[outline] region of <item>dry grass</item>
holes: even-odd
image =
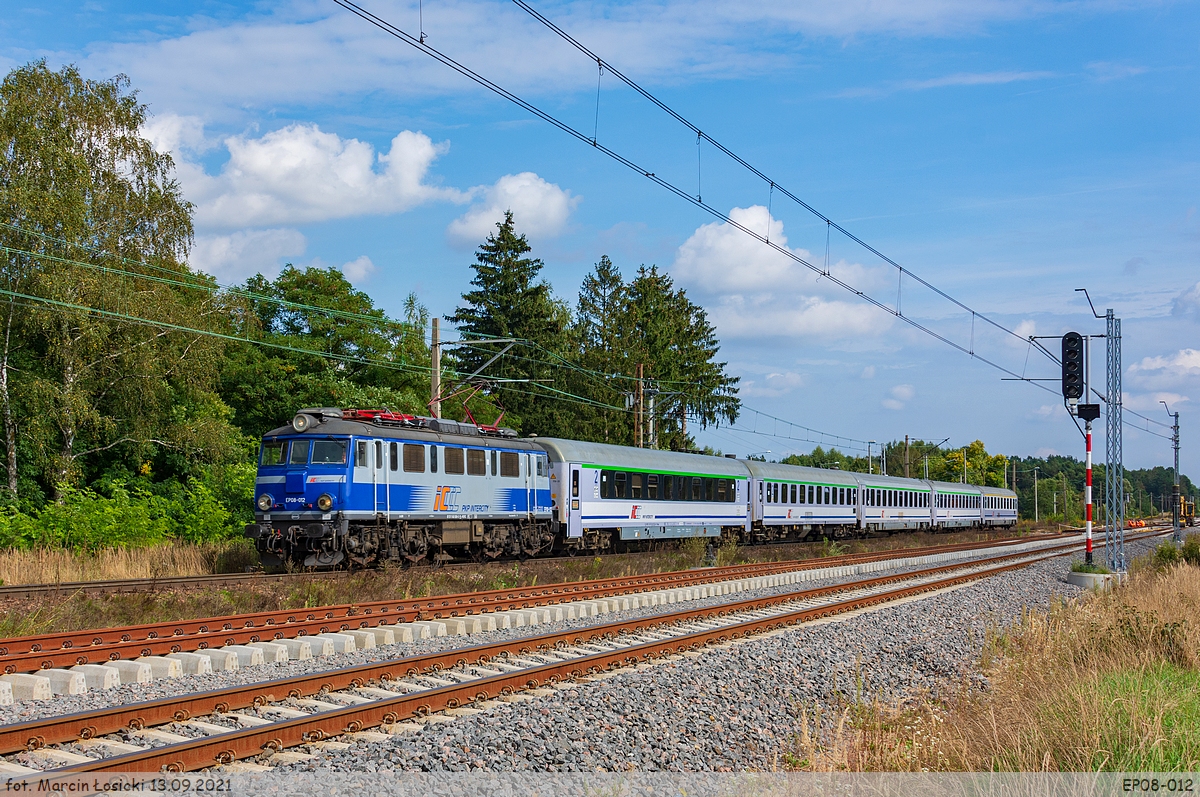
[[[45,596],[35,600],[7,599],[0,606],[0,637],[5,637],[254,612],[495,589],[680,570],[701,566],[707,545],[694,541],[681,546],[618,556],[566,558],[490,564],[465,567],[394,569],[351,573],[335,578],[296,578],[286,581],[268,581],[231,589],[212,588],[174,589],[159,588],[145,592],[91,596],[80,593]],[[210,548],[203,546],[168,546],[76,556],[59,552],[0,552],[0,573],[15,572],[12,582],[4,575],[5,583],[60,583],[79,580],[200,574],[220,571],[217,566],[235,561],[244,548]],[[812,543],[746,547],[722,546],[715,551],[718,565],[813,558],[838,553],[883,550],[977,541],[998,536],[973,532],[950,535],[915,534],[837,543]],[[228,567],[222,572],[239,572],[241,567]]]
[[[53,584],[73,582],[189,576],[243,570],[238,565],[251,564],[257,560],[247,555],[245,541],[235,540],[225,542],[200,544],[178,543],[141,548],[110,548],[93,552],[40,548],[24,550],[0,550],[0,583],[7,585],[32,584]]]
[[[1007,633],[992,635],[982,661],[991,687],[985,694],[961,688],[954,699],[939,702],[917,696],[900,705],[849,703],[823,716],[806,714],[787,762],[795,769],[870,771],[1194,771],[1200,767],[1200,625],[1196,620],[1200,602],[1200,568],[1182,563],[1160,571],[1146,567],[1134,573],[1127,588],[1059,607],[1047,613],[1031,613]]]

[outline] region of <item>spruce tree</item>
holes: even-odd
[[[481,374],[490,396],[506,410],[504,424],[516,426],[524,434],[559,435],[570,429],[570,410],[560,401],[549,399],[540,385],[552,385],[555,375],[554,358],[563,352],[570,311],[552,296],[550,286],[538,277],[544,265],[540,259],[529,256],[532,250],[525,236],[516,233],[512,211],[508,211],[475,254],[473,289],[463,294],[463,304],[447,320],[456,325],[463,339],[479,340],[481,344],[456,348],[457,370],[464,375],[474,373],[506,345],[483,343],[490,339],[513,338],[520,342]]]

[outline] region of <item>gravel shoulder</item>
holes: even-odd
[[[318,750],[314,759],[289,766],[293,769],[374,772],[399,771],[772,771],[800,725],[801,711],[833,706],[857,695],[895,701],[919,691],[934,693],[967,680],[982,681],[976,663],[988,628],[1011,625],[1028,608],[1045,609],[1055,601],[1076,598],[1082,591],[1064,581],[1072,560],[1064,556],[902,604],[819,625],[808,625],[592,682],[572,685],[529,701],[498,704],[479,714],[424,725],[418,732],[381,741],[355,741],[348,750]],[[1126,546],[1131,557],[1145,552],[1152,544],[1140,541]]]

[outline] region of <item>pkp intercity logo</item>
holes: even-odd
[[[459,504],[458,499],[462,488],[457,486],[438,486],[436,493],[434,511],[441,511],[454,512],[459,510]]]

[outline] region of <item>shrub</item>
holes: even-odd
[[[1180,552],[1175,546],[1173,542],[1164,542],[1157,547],[1152,553],[1150,563],[1153,568],[1158,569],[1164,569],[1178,563],[1181,559]]]
[[[1200,566],[1200,534],[1194,533],[1188,535],[1184,541],[1180,553],[1183,559],[1191,565]]]

